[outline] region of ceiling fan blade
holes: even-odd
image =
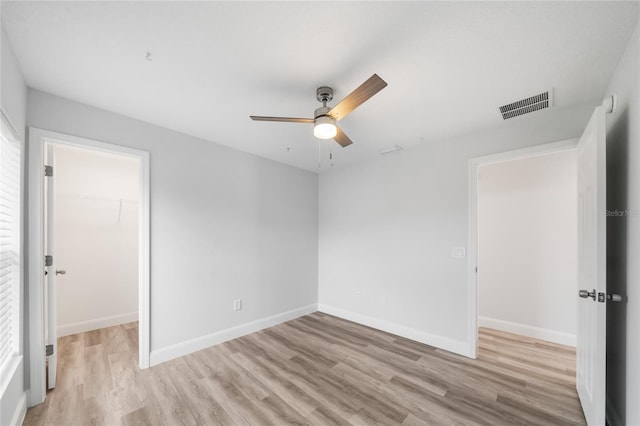
[[[337,133],[334,139],[340,146],[344,148],[352,144],[353,143],[349,137],[338,127],[337,128]]]
[[[327,113],[333,117],[338,121],[345,117],[363,103],[387,86],[387,83],[376,74],[375,74],[367,80],[336,105]]]
[[[262,121],[283,122],[306,123],[314,124],[314,119],[310,118],[304,118],[282,117],[258,116],[250,116],[251,119],[255,121]]]

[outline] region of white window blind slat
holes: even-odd
[[[2,370],[6,361],[19,352],[18,341],[19,336],[20,288],[20,215],[21,146],[9,127],[2,118],[2,130],[0,134],[0,374],[4,374]]]

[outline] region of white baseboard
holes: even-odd
[[[322,304],[318,304],[318,310],[328,314],[374,328],[403,337],[428,345],[449,351],[464,356],[471,357],[469,350],[469,344],[465,341],[460,341],[437,335],[432,334],[409,327],[345,310]]]
[[[150,356],[150,366],[154,366],[166,361],[234,339],[302,316],[310,314],[317,311],[317,304],[310,305],[264,318],[189,340],[160,349],[152,350]]]
[[[27,407],[27,395],[25,391],[21,395],[11,421],[10,426],[19,426],[23,424],[26,415]]]
[[[525,325],[521,324],[487,317],[478,317],[478,323],[479,327],[490,328],[534,338],[547,341],[574,347],[576,346],[576,335],[568,333]]]
[[[57,330],[58,337],[84,332],[131,322],[138,321],[138,311],[130,313],[106,317],[85,321],[62,325],[58,325]]]

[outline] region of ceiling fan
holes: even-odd
[[[316,91],[316,99],[324,105],[316,109],[313,118],[277,117],[263,116],[249,116],[253,121],[265,121],[286,122],[314,124],[314,136],[320,139],[333,139],[344,148],[353,143],[349,137],[336,125],[336,122],[341,120],[363,103],[372,97],[385,87],[388,84],[376,74],[374,74],[345,98],[333,107],[328,107],[327,103],[333,99],[333,88],[325,86],[319,87]]]

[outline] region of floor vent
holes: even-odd
[[[552,104],[552,91],[548,91],[499,107],[499,111],[503,119],[505,120],[522,115],[543,109],[549,108]]]

